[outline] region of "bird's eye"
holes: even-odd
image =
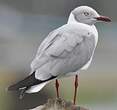
[[[88,16],[90,14],[87,12],[82,13],[86,16]]]

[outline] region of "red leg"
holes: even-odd
[[[55,82],[56,90],[57,98],[59,98],[59,83],[57,79],[56,80],[56,84]]]
[[[74,97],[74,104],[76,104],[76,98],[77,94],[78,82],[78,75],[76,75],[75,78],[74,87],[75,85]]]

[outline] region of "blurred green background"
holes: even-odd
[[[54,82],[52,82],[46,86],[43,90],[38,93],[29,95],[27,93],[23,100],[19,100],[18,97],[19,93],[6,92],[6,89],[9,85],[14,83],[27,76],[30,71],[30,63],[34,57],[36,53],[38,47],[42,40],[46,37],[49,32],[58,27],[66,23],[68,17],[71,10],[78,6],[83,5],[87,5],[92,7],[97,10],[100,14],[108,16],[112,19],[112,23],[107,24],[101,23],[96,24],[99,32],[99,41],[98,46],[95,53],[93,61],[89,69],[86,71],[81,72],[80,77],[79,84],[80,82],[79,89],[77,98],[78,100],[78,104],[89,107],[93,110],[117,110],[117,13],[116,15],[117,5],[116,7],[117,1],[115,0],[0,0],[0,110],[22,110],[32,108],[44,103],[49,98],[55,97],[55,93]],[[74,88],[73,87],[73,82],[74,78],[73,77],[60,80],[60,87],[61,97],[72,101],[73,97]]]

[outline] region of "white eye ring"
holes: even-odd
[[[90,14],[87,12],[82,13],[86,16],[88,16]]]

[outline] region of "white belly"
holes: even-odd
[[[90,60],[89,59],[88,63],[85,64],[81,69],[81,70],[85,70],[90,66],[92,59],[93,55]]]

